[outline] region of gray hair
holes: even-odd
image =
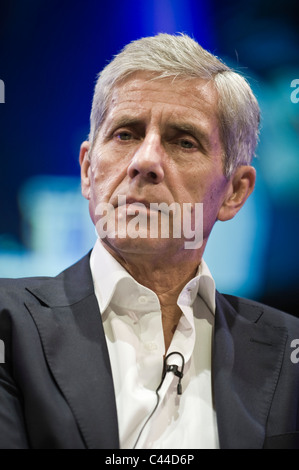
[[[155,36],[142,38],[128,44],[102,71],[99,75],[95,88],[90,119],[90,129],[89,140],[92,146],[106,114],[114,88],[119,82],[135,72],[142,71],[152,72],[156,78],[176,77],[181,78],[199,78],[213,81],[218,94],[218,113],[220,136],[224,151],[224,173],[228,179],[239,165],[250,165],[254,156],[259,134],[260,110],[256,99],[248,83],[244,77],[234,71],[214,55],[201,47],[195,40],[184,34],[172,35],[162,33]]]

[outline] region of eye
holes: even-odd
[[[115,135],[115,137],[119,140],[123,141],[127,141],[131,139],[132,138],[132,134],[130,132],[126,131],[120,131],[122,132],[117,132]]]
[[[180,139],[179,142],[179,144],[182,148],[189,149],[195,148],[195,144],[191,140],[185,139]]]

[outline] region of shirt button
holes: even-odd
[[[149,341],[151,342],[148,342],[144,344],[145,348],[149,351],[153,351],[158,349],[157,343],[153,341]]]
[[[147,303],[147,299],[146,296],[141,296],[138,298],[138,302],[141,304],[145,304]]]

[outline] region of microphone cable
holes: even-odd
[[[179,379],[177,387],[177,394],[180,395],[182,394],[182,390],[181,381],[183,377],[183,373],[185,364],[184,356],[179,352],[171,352],[164,358],[163,365],[162,377],[160,383],[155,391],[157,397],[157,401],[155,406],[151,413],[143,425],[139,433],[136,441],[133,448],[134,450],[146,426],[158,407],[160,401],[160,397],[159,393],[158,393],[164,381],[167,372],[173,372]],[[170,356],[174,355],[175,354],[180,356],[182,360],[181,370],[179,371],[177,365],[167,365],[167,361]]]

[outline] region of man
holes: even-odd
[[[255,171],[251,164],[258,136],[259,107],[247,82],[186,35],[161,35],[132,42],[101,72],[96,86],[92,108],[89,140],[82,144],[80,154],[82,193],[88,199],[90,214],[99,236],[91,253],[55,278],[37,278],[2,281],[0,303],[1,337],[5,345],[5,364],[0,365],[0,447],[5,448],[166,448],[170,449],[223,448],[298,448],[299,368],[290,357],[292,340],[299,337],[299,319],[254,302],[218,293],[202,255],[215,221],[228,221],[239,211],[254,189]]]

